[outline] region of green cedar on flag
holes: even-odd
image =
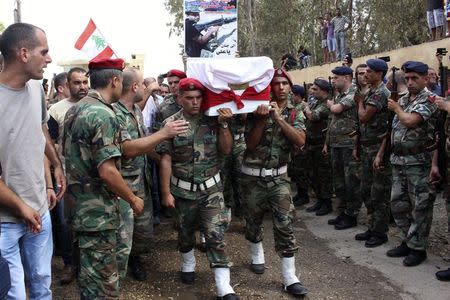
[[[87,54],[90,60],[94,59],[98,59],[109,58],[116,55],[103,36],[91,18],[87,26],[81,35],[78,39],[75,44],[75,48],[84,52]]]

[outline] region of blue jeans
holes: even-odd
[[[345,32],[338,32],[340,33],[335,33],[336,43],[336,59],[339,60],[343,60],[345,55]]]
[[[52,299],[52,294],[50,289],[51,281],[51,262],[53,247],[51,220],[49,212],[46,212],[42,217],[42,232],[35,234],[29,232],[24,223],[1,223],[0,248],[3,257],[8,261],[11,277],[11,289],[9,290],[7,299],[27,299],[26,296],[25,284],[29,289],[29,299]],[[26,274],[26,285],[25,282],[24,274]]]

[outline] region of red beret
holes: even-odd
[[[89,62],[88,67],[90,71],[94,70],[105,69],[112,69],[123,70],[125,66],[125,63],[123,59],[119,58],[115,59],[108,58],[106,59],[94,59]]]
[[[178,87],[180,91],[188,91],[199,90],[202,92],[204,92],[205,88],[197,79],[191,78],[184,78],[180,80]]]
[[[272,80],[277,77],[282,77],[287,78],[288,81],[291,87],[293,84],[293,82],[290,75],[283,69],[279,68],[278,68],[276,69],[275,70],[274,75]]]
[[[168,77],[175,76],[181,78],[179,79],[185,78],[187,77],[185,73],[185,72],[179,70],[175,70],[175,69],[173,70],[169,70],[171,71],[167,72],[166,77]]]

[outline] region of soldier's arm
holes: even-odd
[[[396,114],[399,120],[405,127],[410,128],[415,128],[421,123],[425,120],[424,119],[419,113],[415,112],[408,113],[408,112],[403,111],[399,103],[389,98],[388,103],[388,108]]]
[[[177,120],[172,122],[167,122],[163,128],[157,132],[149,136],[133,140],[127,140],[122,143],[122,155],[126,158],[130,158],[138,156],[149,153],[154,150],[155,146],[162,142],[164,140],[186,132],[188,128],[186,121],[182,120]]]
[[[225,128],[223,128],[220,124],[230,121],[233,117],[233,114],[231,110],[226,108],[223,108],[218,110],[219,114],[218,120],[219,124],[218,135],[218,151],[223,154],[228,155],[232,150],[233,143],[233,139],[229,125]]]
[[[373,117],[377,112],[377,108],[376,107],[372,105],[367,105],[365,108],[362,100],[357,102],[358,110],[358,115],[359,119],[362,124],[367,124]]]
[[[266,105],[260,105],[257,109],[253,114],[255,118],[254,117],[253,127],[247,132],[245,134],[246,147],[250,150],[254,150],[258,146],[263,135],[265,125],[267,118],[269,115],[269,107]]]
[[[143,200],[138,197],[133,193],[124,180],[116,166],[115,159],[117,158],[110,158],[101,163],[97,168],[100,177],[103,182],[107,185],[108,189],[121,198],[128,202],[136,215],[140,214],[143,210],[144,205]]]
[[[342,104],[338,103],[339,104],[332,104],[328,106],[330,110],[333,114],[339,114],[343,112],[344,110],[344,106]],[[329,99],[328,101],[330,101]]]
[[[275,121],[277,124],[281,129],[284,135],[293,143],[299,148],[303,147],[305,143],[306,139],[306,135],[304,131],[300,129],[295,128],[290,124],[283,118],[276,118]]]
[[[171,207],[175,207],[175,203],[173,195],[171,194],[170,187],[170,181],[172,170],[172,157],[168,154],[163,154],[161,155],[160,166],[160,184],[162,199],[162,203],[164,206]]]
[[[66,189],[66,181],[63,170],[62,165],[54,145],[52,140],[50,136],[46,124],[42,125],[42,130],[46,141],[45,150],[45,156],[47,157],[54,169],[54,175],[58,190],[57,199],[60,200],[64,194]]]

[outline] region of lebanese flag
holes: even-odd
[[[75,44],[75,48],[84,52],[89,56],[89,60],[96,59],[100,59],[109,58],[116,55],[112,49],[106,41],[104,37],[95,24],[91,18],[87,26],[81,35],[78,39]]]

